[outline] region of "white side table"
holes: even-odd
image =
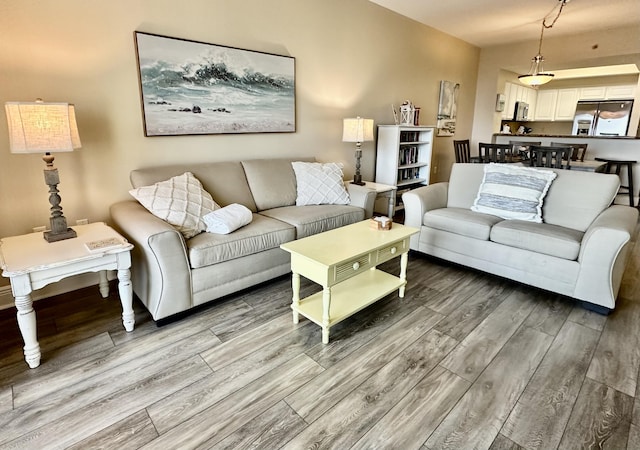
[[[368,181],[364,182],[366,187],[375,191],[376,193],[376,198],[388,198],[388,212],[387,216],[392,219],[395,211],[396,192],[397,188],[396,186],[389,185]]]
[[[31,233],[26,235],[3,238],[0,242],[0,267],[3,271],[2,276],[10,278],[12,290],[17,310],[18,325],[23,338],[25,359],[30,368],[39,367],[41,354],[37,336],[36,315],[32,305],[31,292],[70,276],[91,272],[99,272],[99,288],[102,296],[107,297],[109,293],[107,270],[117,270],[119,292],[123,311],[122,317],[125,329],[131,332],[134,328],[134,314],[132,306],[132,288],[130,278],[131,255],[130,250],[134,247],[124,238],[104,223],[94,223],[86,225],[72,227],[78,233],[76,238],[49,243],[43,237],[42,233]],[[101,242],[97,249],[90,250],[87,244]]]

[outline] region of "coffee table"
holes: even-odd
[[[326,345],[329,341],[330,328],[397,289],[400,297],[404,298],[410,236],[418,232],[418,229],[394,223],[390,230],[376,230],[371,228],[368,220],[349,225],[280,245],[283,249],[291,254],[292,284],[293,293],[292,306],[294,323],[298,323],[300,314],[322,327],[322,342]],[[323,290],[304,299],[300,299],[300,275],[321,285]],[[399,256],[401,260],[399,277],[377,269],[376,266]]]

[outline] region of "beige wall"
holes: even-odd
[[[0,101],[32,101],[39,96],[45,100],[74,102],[83,148],[76,152],[55,155],[61,181],[62,206],[71,225],[79,218],[108,221],[108,205],[128,197],[128,172],[134,168],[160,164],[301,155],[345,163],[345,176],[352,177],[354,145],[341,142],[342,118],[358,115],[373,118],[377,124],[392,123],[391,105],[410,99],[421,108],[421,124],[435,124],[440,79],[451,80],[462,84],[458,112],[458,136],[471,134],[479,49],[363,0],[186,0],[182,2],[163,0],[5,0],[0,1]],[[293,133],[162,137],[144,138],[133,39],[134,30],[296,57],[297,132]],[[0,236],[22,234],[48,222],[48,197],[42,174],[43,164],[40,155],[10,155],[4,114],[0,123]],[[447,179],[451,156],[451,138],[437,138],[434,162],[441,170],[434,178]],[[363,176],[372,180],[375,164],[374,145],[368,142],[363,148]]]
[[[545,69],[552,72],[554,70],[634,63],[640,67],[640,29],[636,27],[623,27],[614,29],[571,36],[555,37],[549,32],[545,34],[542,52],[545,58]],[[536,53],[538,40],[512,43],[482,49],[478,69],[477,94],[474,112],[472,139],[473,143],[483,142],[500,129],[500,113],[495,112],[496,93],[504,91],[504,81],[510,81],[509,73],[519,74],[526,73],[529,69],[531,57]],[[632,126],[640,121],[640,107],[635,107],[631,120]],[[567,87],[567,80],[550,82],[547,88]],[[636,95],[636,104],[640,104],[640,88]],[[561,21],[556,25],[561,28]]]

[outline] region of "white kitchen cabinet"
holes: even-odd
[[[620,85],[618,86],[607,86],[605,96],[607,100],[624,99],[633,99],[635,96],[636,85]]]
[[[391,125],[378,125],[376,164],[376,171],[375,182],[397,187],[396,202],[396,210],[402,209],[401,196],[403,192],[420,186],[429,184],[430,180],[431,164],[435,127]]]
[[[580,89],[579,100],[604,100],[606,97],[606,86],[594,86],[592,87],[584,87]]]
[[[543,121],[553,121],[554,119],[557,100],[558,90],[540,90],[537,94],[537,99],[534,120]]]
[[[573,121],[576,109],[577,102],[579,98],[579,90],[576,88],[571,88],[569,89],[559,89],[557,95],[555,110],[554,115],[554,120],[561,121]]]
[[[529,104],[529,120],[533,120],[533,113],[535,110],[537,91],[533,89],[517,83],[506,82],[504,94],[505,96],[505,108],[500,117],[504,120],[514,120],[515,106],[516,102],[524,102]]]

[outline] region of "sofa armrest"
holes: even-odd
[[[190,266],[186,244],[182,234],[171,225],[152,214],[136,201],[124,201],[111,205],[110,212],[113,224],[134,246],[132,262],[132,282],[134,291],[151,313],[155,321],[192,307],[192,291]]]
[[[365,219],[371,218],[373,216],[375,200],[377,195],[375,191],[365,186],[362,186],[345,182],[346,187],[350,197],[350,205],[360,207],[365,210]]]
[[[407,191],[401,195],[405,210],[405,225],[411,226],[419,228],[422,224],[424,214],[428,211],[434,209],[445,208],[447,204],[449,182],[441,182]]]
[[[405,213],[404,224],[410,226],[420,229],[422,225],[424,215],[427,211],[446,207],[447,203],[449,182],[441,182],[430,185],[417,188],[406,192],[402,194],[402,198]],[[410,248],[416,250],[419,248],[419,242],[420,232],[410,237]]]
[[[578,259],[580,270],[576,285],[574,297],[613,309],[627,261],[628,248],[638,221],[638,210],[627,206],[615,205],[608,208],[597,217],[584,234]]]

